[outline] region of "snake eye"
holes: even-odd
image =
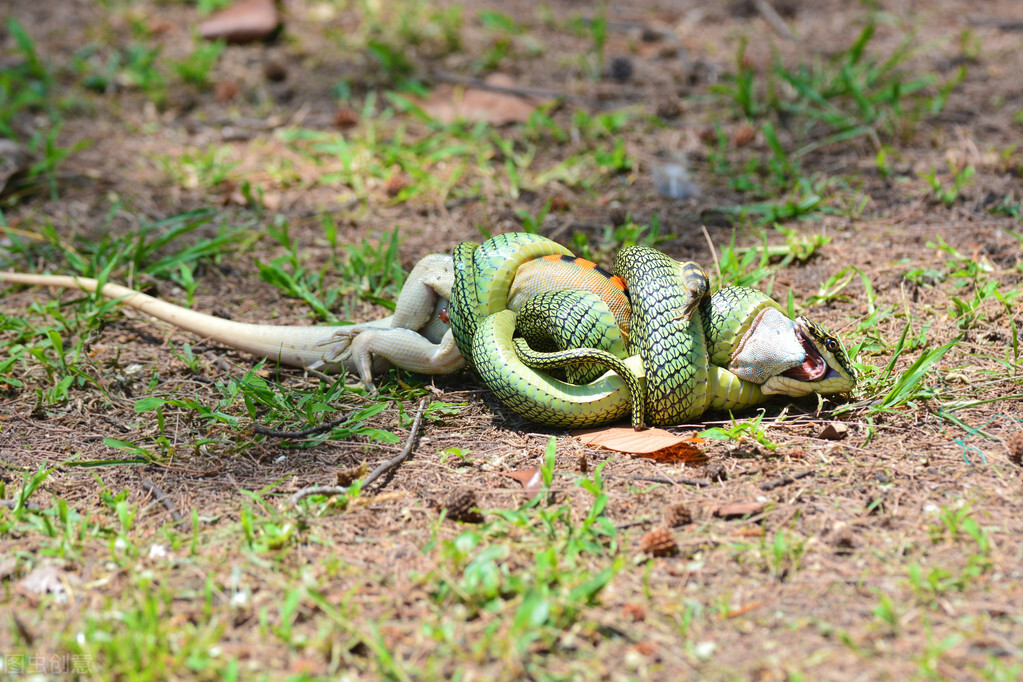
[[[824,346],[828,351],[833,353],[837,351],[839,347],[837,340],[832,337],[829,337],[824,340]]]

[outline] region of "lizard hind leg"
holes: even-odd
[[[352,339],[350,349],[350,361],[358,375],[362,386],[373,388],[373,375],[381,373],[390,364],[414,373],[436,375],[451,374],[464,367],[465,362],[458,350],[450,330],[436,343],[413,330],[404,328],[386,329],[364,329]]]

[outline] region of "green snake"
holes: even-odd
[[[682,424],[709,409],[739,409],[756,405],[772,394],[799,396],[814,392],[825,394],[846,392],[854,386],[856,375],[839,341],[820,326],[802,317],[791,321],[776,302],[753,288],[729,287],[707,296],[708,279],[699,265],[678,262],[653,248],[638,246],[623,249],[616,257],[613,273],[627,283],[631,314],[627,333],[599,296],[585,291],[543,292],[531,297],[517,312],[507,309],[509,293],[519,267],[533,259],[549,256],[571,256],[570,250],[541,236],[516,233],[496,236],[483,244],[464,242],[453,251],[454,278],[449,315],[455,343],[470,367],[507,408],[539,424],[575,428],[611,423],[631,412],[633,426]]]

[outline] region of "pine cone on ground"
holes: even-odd
[[[678,551],[678,547],[673,534],[668,528],[655,528],[643,535],[640,541],[640,548],[643,552],[655,557],[661,557],[675,555]]]
[[[670,528],[688,525],[693,521],[692,513],[684,503],[678,502],[670,505],[666,508],[664,516],[665,525]]]
[[[1010,461],[1017,465],[1023,465],[1023,432],[1017,432],[1006,438],[1006,443],[1009,452],[1008,456]]]
[[[483,517],[478,508],[478,499],[474,490],[470,488],[460,488],[455,490],[445,499],[443,506],[447,511],[448,518],[467,523],[479,523],[483,521]]]

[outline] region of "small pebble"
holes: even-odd
[[[264,76],[268,81],[275,82],[281,82],[287,79],[288,75],[287,69],[283,64],[276,60],[271,59],[264,63],[263,70]]]
[[[632,78],[634,71],[633,62],[627,57],[615,57],[610,62],[608,70],[608,74],[611,79],[618,82],[626,82]]]
[[[614,200],[608,206],[608,217],[614,227],[624,225],[628,218],[628,214],[625,208],[620,201]]]
[[[722,482],[728,479],[727,471],[724,465],[720,462],[711,462],[706,467],[705,471],[706,477],[712,482]]]
[[[681,106],[677,99],[662,99],[657,102],[655,110],[655,114],[660,118],[665,119],[673,119],[679,116],[681,112]]]
[[[237,82],[229,80],[223,80],[217,82],[214,90],[215,98],[219,101],[225,102],[233,99],[240,93],[240,87]]]
[[[756,129],[751,125],[747,123],[744,123],[733,130],[731,143],[736,147],[744,147],[753,142],[756,137]]]
[[[838,522],[832,529],[828,537],[829,544],[835,548],[837,554],[851,554],[856,545],[856,540],[853,528],[844,523]]]
[[[663,196],[675,199],[682,200],[699,197],[700,193],[698,185],[691,180],[688,170],[683,164],[675,162],[654,165],[652,171],[653,181],[657,192]]]
[[[346,106],[341,106],[336,110],[334,117],[334,123],[337,128],[346,128],[354,126],[359,122],[359,114],[353,109]]]

